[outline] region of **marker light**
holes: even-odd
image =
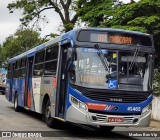
[[[79,108],[81,108],[85,110],[87,110],[87,107],[84,103],[80,102],[79,103]]]

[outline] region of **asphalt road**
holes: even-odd
[[[20,112],[15,112],[12,104],[7,101],[4,95],[0,95],[0,131],[12,131],[16,132],[17,131],[28,131],[51,131],[46,134],[51,136],[53,137],[45,137],[39,139],[46,139],[62,140],[79,139],[77,140],[84,139],[82,140],[91,139],[98,139],[119,140],[123,140],[127,139],[136,140],[143,140],[160,139],[160,136],[159,138],[149,137],[140,137],[142,136],[136,137],[130,137],[128,133],[125,131],[135,134],[137,130],[138,131],[149,131],[146,133],[151,135],[151,131],[157,131],[154,133],[160,132],[160,129],[158,128],[146,127],[148,128],[138,128],[128,127],[130,128],[122,127],[116,127],[113,131],[104,133],[95,131],[94,129],[88,128],[83,128],[69,124],[58,122],[58,125],[53,128],[48,128],[42,120],[42,116],[39,114],[32,112],[24,110]],[[17,138],[11,138],[13,139],[18,139],[22,140],[29,139],[27,138]],[[140,132],[138,132],[139,135],[143,134]],[[32,139],[38,139],[40,138],[29,138]],[[6,138],[1,138],[4,139],[8,139]]]

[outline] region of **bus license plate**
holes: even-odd
[[[108,122],[123,122],[123,118],[113,117],[109,117],[108,120]]]

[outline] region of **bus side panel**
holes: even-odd
[[[73,122],[73,123],[88,124],[87,119],[87,113],[85,113],[74,105],[74,104],[71,103],[71,95],[75,97],[80,100],[82,99],[80,98],[85,98],[80,94],[78,93],[77,95],[77,90],[76,92],[73,88],[72,89],[68,83],[67,93],[66,104],[65,113],[65,117],[66,121]],[[77,96],[77,97],[75,96],[76,94]],[[79,107],[79,104],[78,105]]]
[[[7,78],[6,85],[6,94],[5,95],[7,100],[10,101],[12,100],[11,97],[10,85],[10,81],[12,80],[8,79]]]
[[[51,76],[49,77],[42,77],[42,89],[43,87],[42,93],[43,95],[48,94],[50,98],[51,108],[51,116],[54,117],[55,117],[55,104],[56,96],[55,98],[56,92],[56,88],[52,86],[54,85],[52,84],[56,84],[53,82],[57,82],[52,80],[55,79],[53,77],[55,76]],[[42,101],[43,103],[43,100]]]
[[[29,78],[28,87],[28,94],[27,92],[28,96],[28,100],[27,98],[28,102],[27,100],[28,104],[29,107],[30,105],[30,110],[35,111],[35,107],[33,93],[33,86],[32,82],[33,84],[32,79],[34,78]]]
[[[18,91],[19,83],[19,79],[15,78],[14,80],[13,78],[12,91],[12,103],[14,103],[14,98],[16,93],[18,97],[18,104],[19,106],[19,102],[20,100]]]
[[[33,78],[32,80],[33,94],[34,106],[35,110],[34,111],[38,113],[41,113],[41,108],[40,107],[42,103],[41,104],[42,100],[41,102],[42,98],[41,100],[42,96],[41,95],[41,88],[42,90],[41,86],[42,88],[41,83],[41,79],[43,78],[39,77],[37,78]]]
[[[32,78],[28,78],[28,86],[26,87],[27,91],[26,97],[27,96],[26,106],[31,109],[32,103]],[[33,109],[33,111],[34,111],[34,110]]]
[[[19,81],[18,93],[19,99],[18,97],[19,101],[19,106],[24,107],[24,99],[25,85],[25,79],[24,78],[20,78]]]

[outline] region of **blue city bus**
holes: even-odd
[[[155,51],[152,36],[144,33],[134,31],[106,28],[82,28],[72,30],[36,47],[10,59],[8,63],[6,93],[6,99],[14,104],[15,111],[19,111],[20,108],[24,108],[44,115],[47,126],[51,127],[56,121],[58,119],[62,121],[67,122],[95,127],[101,130],[111,130],[116,126],[149,126],[151,117],[151,108],[153,88],[152,82],[153,78],[154,55]]]

